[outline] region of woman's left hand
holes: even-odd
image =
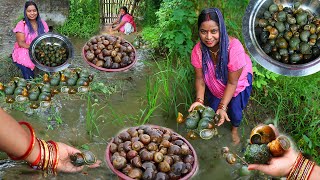
[[[220,119],[218,124],[216,125],[218,126],[222,125],[225,121],[225,120],[230,121],[229,116],[228,118],[227,112],[221,109],[218,109],[216,112],[216,114],[220,115]]]
[[[74,172],[78,172],[82,170],[84,166],[77,167],[72,164],[71,162],[70,155],[80,152],[79,150],[65,144],[60,142],[57,142],[59,150],[58,152],[59,156],[59,160],[57,168],[57,171],[62,172],[66,172],[70,173]],[[89,168],[92,168],[99,167],[101,162],[100,160],[96,160],[98,161],[94,164],[89,166]]]

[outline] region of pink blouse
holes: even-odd
[[[249,84],[247,78],[247,74],[249,73],[253,74],[252,67],[252,63],[249,56],[245,53],[244,49],[241,43],[238,39],[233,38],[229,43],[229,55],[228,70],[229,72],[233,72],[243,68],[242,73],[239,78],[236,90],[233,96],[234,97],[236,96],[246,88]],[[212,81],[208,84],[206,84],[212,94],[218,98],[222,98],[226,87],[220,80],[216,79],[215,74],[215,69],[211,68],[213,69],[209,69],[209,72],[212,76]],[[196,68],[202,68],[202,55],[200,42],[194,46],[194,47],[192,51],[191,58],[191,64]]]
[[[121,21],[124,21],[131,24],[134,28],[134,31],[136,31],[136,25],[134,21],[134,19],[130,14],[126,14],[122,17]],[[123,32],[125,31],[124,26],[126,24],[124,24],[120,27],[120,31]]]
[[[31,60],[29,56],[29,49],[23,48],[19,46],[17,42],[14,45],[14,47],[12,55],[13,61],[24,66],[29,68],[32,70],[33,70],[35,66]],[[22,21],[19,21],[15,28],[13,30],[14,34],[15,33],[19,32],[24,34],[26,43],[29,44],[38,36],[38,33],[36,32],[32,34],[30,32],[26,24],[25,25],[25,21],[21,20]],[[44,31],[46,32],[50,31],[46,22],[42,20],[43,25],[44,27]]]

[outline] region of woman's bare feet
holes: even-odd
[[[237,132],[238,127],[236,127],[232,126],[231,134],[232,136],[232,140],[234,145],[238,145],[240,142],[240,138],[238,134],[238,130]]]

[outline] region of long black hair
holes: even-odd
[[[126,14],[128,14],[128,10],[126,6],[123,6],[119,8],[122,9],[125,11],[125,14],[120,16],[120,21],[121,21],[123,16]]]
[[[37,20],[38,30],[37,28],[38,35],[45,33],[44,26],[40,17],[39,11],[37,6],[35,2],[31,1],[26,1],[24,11],[24,20],[26,23],[29,30],[31,34],[35,32],[26,14],[26,11],[28,7],[32,5],[35,6],[36,9],[38,14],[37,15],[36,22]]]
[[[219,50],[218,63],[215,69],[215,74],[217,79],[219,79],[225,84],[227,83],[228,77],[228,70],[227,66],[228,62],[228,52],[229,40],[224,21],[222,14],[218,8],[209,8],[202,10],[198,18],[198,29],[199,31],[201,25],[203,22],[212,20],[216,22],[218,24],[219,28],[220,35],[219,44]],[[213,63],[212,58],[209,52],[209,49],[201,40],[202,56],[203,73],[206,74],[208,73],[208,63]],[[214,67],[213,64],[212,67]]]

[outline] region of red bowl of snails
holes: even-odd
[[[130,69],[137,61],[136,50],[133,45],[126,40],[118,36],[110,35],[101,35],[95,36],[86,42],[82,49],[82,55],[84,60],[91,66],[99,70],[109,72],[115,72],[124,71]]]
[[[184,138],[170,129],[153,125],[143,125],[141,126],[128,128],[122,131],[109,142],[106,151],[106,162],[111,171],[117,175],[119,179],[125,180],[144,179],[154,179],[158,178],[167,179],[174,179],[187,180],[192,178],[196,174],[198,167],[198,161],[196,152],[190,143]]]

